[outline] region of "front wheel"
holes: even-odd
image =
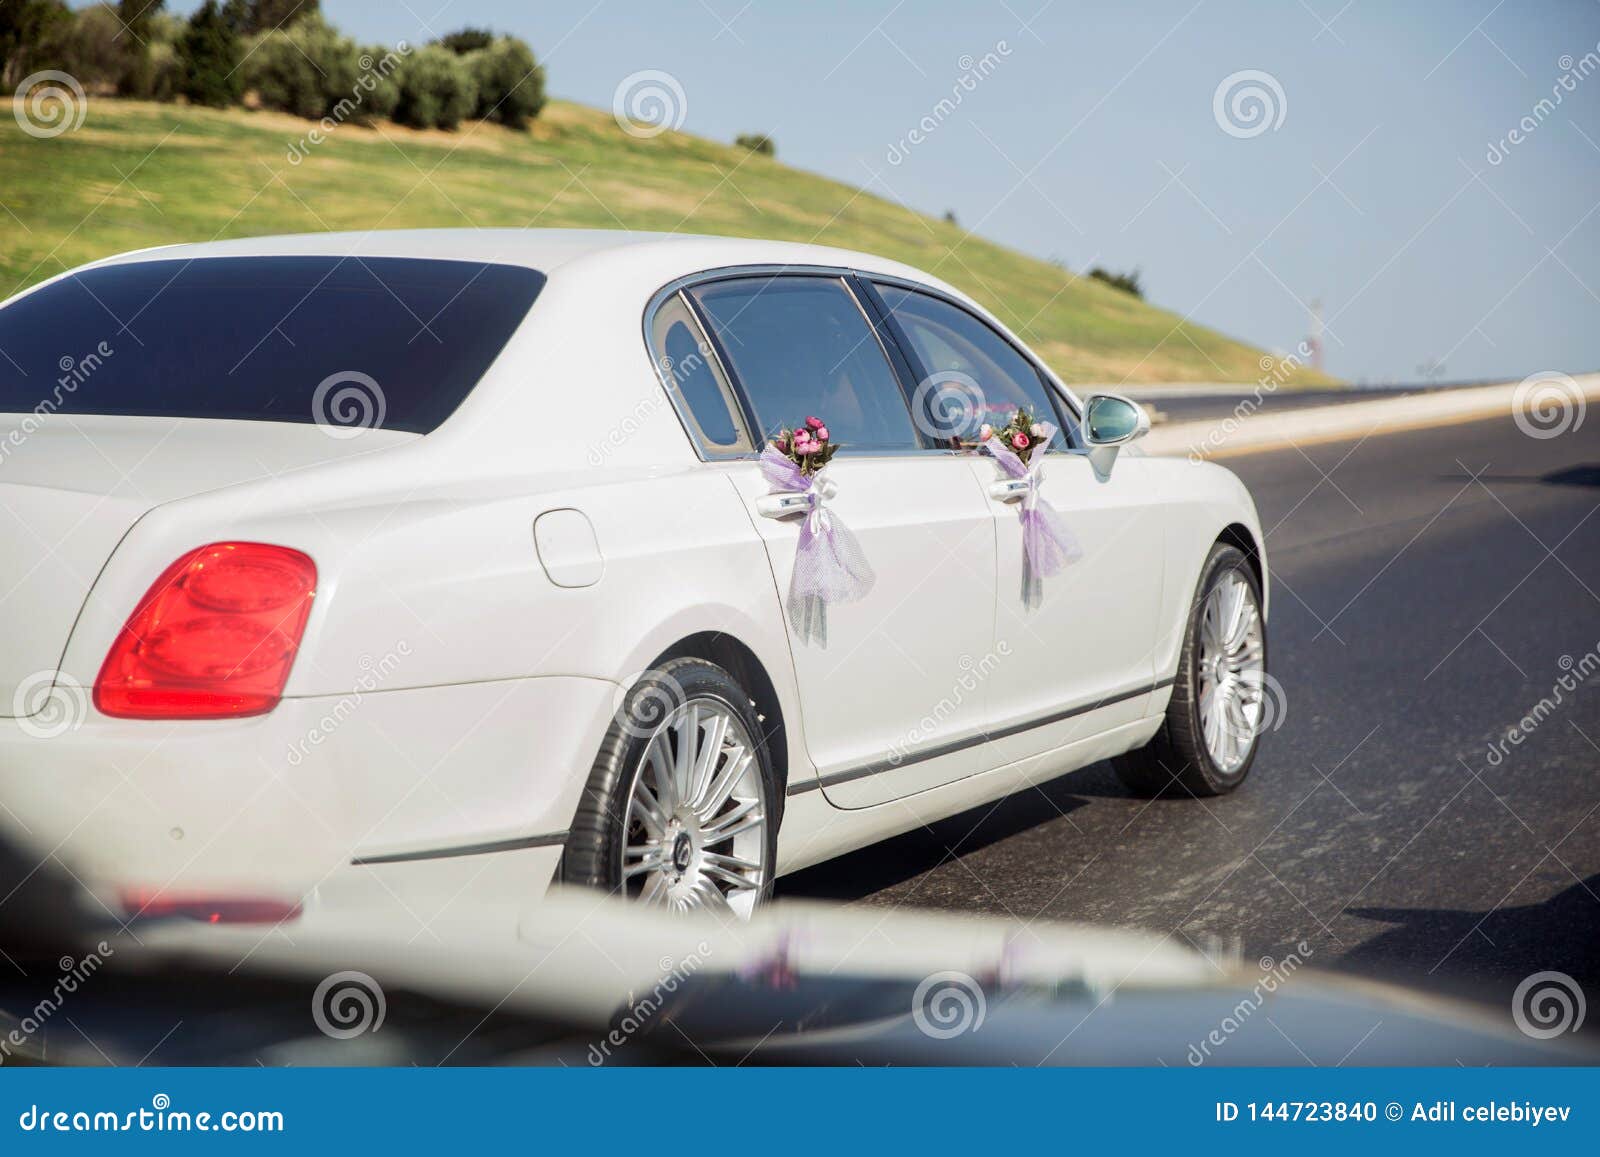
[[[562,873],[567,881],[625,895],[641,903],[678,911],[707,909],[746,918],[770,896],[774,876],[778,798],[767,745],[749,696],[725,669],[701,659],[684,658],[669,661],[641,676],[630,688],[595,761],[569,836]]]
[[[1206,560],[1188,620],[1175,683],[1162,727],[1145,747],[1115,758],[1112,765],[1123,782],[1140,795],[1220,796],[1240,786],[1251,768],[1261,732],[1270,722],[1271,707],[1266,670],[1267,646],[1260,583],[1244,554],[1234,546],[1217,543]]]

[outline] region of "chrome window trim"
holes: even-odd
[[[861,272],[859,276],[867,282],[890,285],[927,295],[958,309],[994,331],[996,335],[1033,367],[1048,391],[1054,393],[1077,426],[1082,426],[1083,406],[1078,398],[1028,346],[1013,335],[1003,325],[973,304],[934,286],[896,275]],[[1083,447],[1071,445],[1049,451],[1053,453],[1083,453]]]
[[[652,376],[665,391],[689,442],[703,462],[754,461],[760,450],[749,453],[722,451],[706,446],[698,436],[692,416],[685,418],[681,395],[662,384],[659,371],[660,355],[653,341],[655,315],[667,300],[682,292],[688,309],[702,329],[719,371],[740,402],[739,424],[756,441],[755,432],[749,429],[745,413],[749,404],[736,378],[723,363],[714,338],[686,290],[709,282],[776,275],[816,276],[841,279],[846,291],[865,316],[882,349],[885,336],[878,333],[851,283],[851,278],[893,285],[932,296],[966,312],[991,328],[1039,372],[1043,382],[1054,391],[1076,423],[1082,424],[1082,406],[1076,396],[1026,347],[993,319],[975,310],[973,305],[941,289],[910,278],[837,265],[757,263],[702,270],[673,279],[653,292],[642,315],[642,336]],[[849,456],[858,460],[913,457],[969,457],[964,451],[925,447],[855,453]],[[1050,453],[1083,453],[1080,447],[1070,447]],[[885,348],[884,353],[893,371],[894,361]]]
[[[739,460],[752,458],[759,454],[760,440],[750,428],[736,385],[723,362],[718,348],[707,331],[705,321],[691,299],[680,290],[671,293],[654,295],[647,313],[645,324],[646,341],[656,379],[666,393],[682,426],[704,460]],[[676,383],[668,385],[662,366],[663,356],[656,348],[653,338],[657,314],[676,298],[694,325],[697,350],[704,352],[718,380],[719,391],[732,407],[730,414],[737,436],[742,437],[747,448],[719,446],[704,436],[700,424]]]

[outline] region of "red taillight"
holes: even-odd
[[[213,718],[246,716],[268,712],[280,701],[315,595],[316,567],[307,554],[285,547],[254,543],[214,543],[189,552],[168,568],[147,592],[113,644],[94,687],[94,702],[101,713],[124,718]]]
[[[259,897],[213,896],[202,894],[168,894],[149,889],[127,889],[120,894],[120,903],[129,920],[186,919],[212,924],[279,924],[301,917],[302,909],[298,901]]]

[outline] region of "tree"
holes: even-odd
[[[178,57],[182,67],[182,92],[194,104],[223,107],[237,102],[241,94],[242,80],[239,71],[241,55],[239,40],[216,0],[207,0],[193,14],[178,44]]]
[[[464,55],[487,48],[495,42],[495,35],[489,30],[468,27],[442,37],[436,42],[441,46],[459,55]]]
[[[473,112],[477,104],[476,82],[472,72],[462,58],[437,45],[428,45],[411,54],[396,72],[399,98],[393,117],[401,123],[421,128],[434,127],[452,129]]]
[[[7,92],[13,91],[21,81],[34,72],[60,64],[62,52],[73,28],[73,17],[63,0],[0,0],[0,81]]]
[[[471,69],[477,88],[476,117],[491,119],[517,129],[525,127],[527,121],[538,116],[544,105],[544,75],[527,43],[512,37],[503,37],[493,41],[489,46],[470,52],[463,57]]]
[[[1088,277],[1101,282],[1113,288],[1130,294],[1137,298],[1144,298],[1140,280],[1141,274],[1137,268],[1128,273],[1117,273],[1096,265],[1088,271]]]
[[[236,36],[243,38],[262,33],[287,28],[310,16],[320,16],[320,0],[228,0],[223,15]]]
[[[165,0],[119,0],[116,13],[121,25],[118,41],[124,58],[118,86],[119,95],[143,99],[150,97],[153,86],[153,69],[150,47],[156,15],[163,6]]]
[[[768,134],[739,134],[735,139],[736,146],[742,147],[761,155],[769,157],[775,157],[775,142]]]

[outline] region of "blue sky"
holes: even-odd
[[[416,41],[472,23],[519,34],[536,49],[553,95],[607,108],[621,79],[646,68],[671,73],[685,92],[684,130],[725,141],[742,130],[771,132],[783,161],[846,181],[936,215],[950,208],[974,232],[1038,256],[1141,270],[1152,301],[1270,349],[1288,349],[1308,331],[1307,305],[1323,302],[1328,371],[1351,380],[1411,379],[1441,361],[1443,378],[1519,377],[1537,370],[1600,370],[1600,70],[1578,73],[1600,59],[1600,4],[1593,0],[1389,4],[1375,0],[1224,3],[1214,0],[1093,5],[1029,0],[961,4],[924,0],[797,3],[691,0],[668,4],[605,0],[546,5],[506,0],[323,0],[332,21],[367,42]],[[1269,74],[1283,95],[1262,87],[1282,118],[1255,135],[1229,135],[1214,116],[1214,97],[1223,79],[1246,69]],[[934,108],[987,53],[998,63],[945,116]],[[909,131],[930,115],[937,127],[907,150]],[[1526,116],[1535,126],[1516,144],[1506,139]],[[1537,109],[1560,88],[1561,103]]]

